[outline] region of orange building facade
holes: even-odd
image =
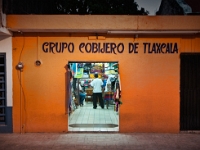
[[[67,71],[66,66],[70,61],[85,62],[119,62],[119,71],[122,89],[121,90],[121,99],[123,103],[120,107],[119,118],[119,133],[137,132],[176,133],[181,132],[181,115],[180,111],[181,107],[181,93],[180,89],[181,83],[181,55],[185,53],[196,54],[200,53],[200,16],[194,16],[100,16],[63,16],[7,15],[7,28],[13,33],[12,38],[12,73],[12,99],[10,99],[12,110],[12,129],[14,133],[41,132],[68,132],[68,110],[66,106],[68,101],[67,84]],[[21,61],[24,67],[20,70],[16,67]],[[36,65],[37,60],[41,61],[41,65]]]

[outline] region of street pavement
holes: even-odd
[[[121,150],[200,150],[200,133],[180,133],[176,134],[162,133],[164,134],[156,133],[31,133],[15,134],[17,133],[9,134],[0,134],[0,150],[62,150]]]

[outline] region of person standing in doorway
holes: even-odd
[[[100,105],[103,110],[104,108],[104,102],[102,98],[102,90],[103,82],[102,80],[98,78],[98,73],[95,73],[94,75],[95,79],[89,84],[93,87],[93,108],[96,109],[97,107],[97,100],[99,100]]]
[[[83,81],[80,82],[79,80],[79,90],[80,102],[80,106],[83,106],[83,103],[85,99],[86,95],[85,91],[83,87],[84,81],[82,82]]]

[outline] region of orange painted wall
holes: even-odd
[[[120,132],[160,132],[175,133],[179,132],[179,125],[180,115],[179,117],[180,103],[179,89],[180,83],[180,52],[200,52],[200,36],[193,37],[187,36],[181,37],[157,36],[140,37],[135,39],[131,37],[108,37],[104,40],[88,40],[88,36],[76,36],[65,34],[51,34],[39,33],[35,34],[14,35],[13,38],[13,124],[14,132],[67,132],[68,128],[68,116],[65,109],[67,96],[66,89],[66,72],[65,65],[70,61],[118,61],[122,88],[122,99],[123,103],[120,107]],[[126,46],[123,54],[105,54],[81,53],[78,49],[80,42],[98,42],[102,43],[107,42],[122,43]],[[179,54],[144,54],[142,42],[155,43],[178,43]],[[41,48],[43,42],[73,42],[75,46],[74,54],[67,51],[63,53],[44,53]],[[20,59],[26,65],[21,73],[21,84],[23,88],[20,95],[20,89],[19,78],[20,72],[14,68]],[[139,42],[138,54],[128,53],[128,43],[134,43]],[[42,61],[42,65],[38,67],[33,63],[38,59]]]

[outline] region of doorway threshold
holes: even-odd
[[[116,124],[71,124],[68,126],[75,128],[111,128],[118,127],[118,125]]]

